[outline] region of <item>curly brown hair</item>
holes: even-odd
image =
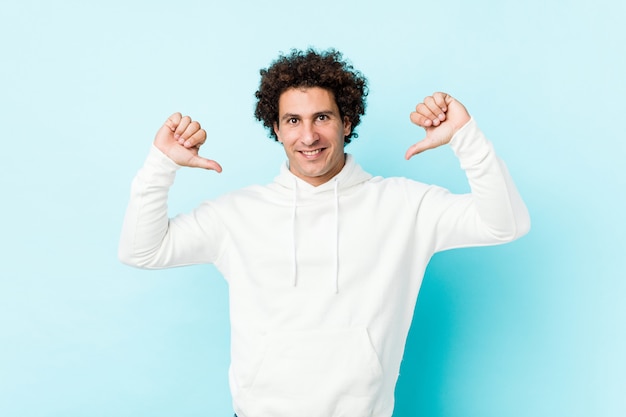
[[[260,70],[261,79],[259,88],[255,95],[257,102],[254,114],[256,119],[262,123],[274,140],[278,140],[273,128],[278,121],[278,105],[281,94],[288,89],[293,88],[321,87],[332,92],[342,118],[347,117],[351,123],[351,133],[344,138],[345,144],[350,143],[352,137],[357,138],[355,130],[365,112],[368,91],[366,78],[349,63],[344,60],[341,53],[333,49],[319,52],[310,47],[307,51],[293,49],[288,55],[281,54],[268,68]]]

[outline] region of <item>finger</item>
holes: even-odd
[[[431,120],[432,120],[433,125],[437,126],[441,122],[445,120],[445,113],[439,104],[443,101],[437,94],[437,101],[434,96],[429,96],[424,99],[424,105],[428,108],[430,112],[433,116]]]
[[[420,114],[427,118],[431,119],[431,120],[436,117],[436,115],[426,103],[426,102],[430,98],[426,97],[423,102],[419,103],[416,107],[416,108],[415,112]]]
[[[191,122],[191,118],[189,116],[186,116],[182,117],[174,133],[175,140],[176,138],[181,143],[185,142],[183,141],[185,140],[181,140],[181,137]]]
[[[410,118],[411,122],[419,126],[424,128],[432,126],[432,118],[430,117],[425,116],[422,114],[415,111],[410,114]]]
[[[437,92],[433,94],[433,98],[436,104],[441,110],[444,114],[447,112],[447,101],[450,96],[448,94],[441,92]]]
[[[405,155],[405,159],[408,160],[413,156],[430,149],[436,147],[431,140],[427,139],[423,139],[423,140],[418,142],[413,145],[406,151]]]
[[[185,144],[188,139],[189,139],[196,133],[201,129],[200,125],[197,121],[193,121],[189,123],[189,124],[183,132],[181,133],[180,138],[183,139]]]
[[[205,130],[203,129],[200,129],[193,133],[184,143],[185,148],[198,147],[205,143],[207,135]]]
[[[182,117],[181,113],[177,112],[175,113],[174,113],[166,120],[165,125],[170,131],[174,132],[175,130],[178,126]]]
[[[423,100],[425,101],[416,106],[415,112],[421,115],[430,121],[430,123],[424,123],[425,127],[426,126],[438,125],[439,121],[438,115],[434,112],[431,109],[426,103],[428,97]]]
[[[213,170],[219,173],[223,172],[220,164],[215,161],[196,155],[190,161],[189,166],[194,167],[203,168],[209,170]]]

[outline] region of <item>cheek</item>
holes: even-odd
[[[283,144],[286,148],[287,147],[293,142],[289,135],[284,134],[284,131],[282,135],[278,136],[279,142]]]

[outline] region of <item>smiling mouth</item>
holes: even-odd
[[[313,156],[318,154],[324,149],[315,149],[317,150],[305,151],[299,151],[306,156]]]

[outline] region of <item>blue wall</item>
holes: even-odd
[[[0,4],[0,115],[2,143],[0,170],[2,232],[0,239],[0,416],[228,416],[231,412],[227,375],[229,353],[226,285],[211,265],[149,273],[120,265],[116,257],[117,241],[132,177],[141,164],[157,128],[173,110],[191,114],[206,126],[210,137],[203,153],[223,163],[224,174],[192,170],[182,171],[172,192],[171,213],[188,210],[204,199],[253,182],[267,183],[276,174],[283,152],[252,118],[253,94],[258,82],[258,70],[290,47],[337,47],[368,76],[372,90],[359,139],[348,148],[366,169],[382,175],[403,175],[465,191],[465,179],[449,149],[436,149],[405,163],[403,153],[423,133],[408,121],[408,113],[425,96],[438,89],[450,92],[465,104],[506,161],[530,209],[534,227],[528,237],[507,246],[452,251],[436,255],[426,273],[399,380],[395,416],[626,416],[626,300],[625,143],[623,128],[626,110],[625,3],[619,0],[590,2],[522,1],[388,1],[369,4],[366,0],[302,2],[27,1]]]

